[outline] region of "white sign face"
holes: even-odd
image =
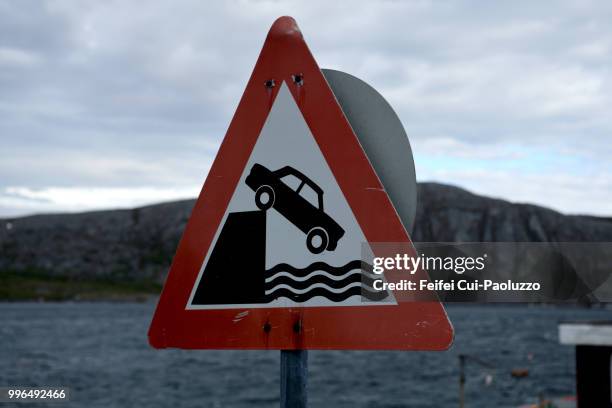
[[[327,163],[286,84],[283,82],[210,248],[205,257],[186,309],[209,309],[376,305],[381,303],[363,301],[367,299],[395,303],[391,293],[368,290],[370,278],[382,278],[362,271],[362,245],[366,239],[331,170]]]

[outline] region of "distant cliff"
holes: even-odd
[[[126,210],[116,210],[71,214],[40,215],[0,220],[0,283],[9,276],[29,276],[39,279],[46,277],[57,280],[56,286],[61,286],[63,282],[84,282],[88,281],[122,283],[129,285],[147,283],[149,289],[155,290],[164,278],[193,205],[193,199]],[[540,242],[545,241],[612,241],[612,223],[610,219],[585,216],[569,216],[538,206],[512,203],[476,195],[459,188],[435,183],[420,183],[418,193],[418,205],[416,225],[412,235],[414,241],[426,242],[524,241]],[[0,297],[12,297],[0,290]]]
[[[418,187],[418,204],[415,228],[412,235],[414,241],[421,242],[606,242],[612,241],[612,219],[599,217],[571,215],[566,215],[543,207],[527,204],[517,204],[502,200],[479,196],[457,187],[434,183],[420,183]]]

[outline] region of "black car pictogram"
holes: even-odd
[[[273,207],[289,221],[307,235],[306,243],[308,248],[312,253],[317,254],[325,250],[334,251],[338,242],[345,232],[341,226],[324,211],[323,202],[323,190],[315,183],[301,172],[289,166],[283,167],[275,171],[270,170],[262,165],[256,163],[252,167],[250,173],[244,182],[255,192],[255,202],[258,208],[265,211]],[[305,198],[304,194],[308,188],[315,193],[311,198],[314,203]],[[293,178],[294,184],[291,188],[288,182],[288,178]]]

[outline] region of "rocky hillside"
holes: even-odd
[[[479,196],[457,187],[434,183],[419,183],[417,216],[412,238],[418,242],[612,242],[612,219],[599,217],[567,215],[542,207],[526,204],[517,204],[502,200]]]
[[[75,214],[42,215],[0,220],[0,274],[30,274],[49,276],[54,278],[83,280],[94,279],[115,282],[162,282],[194,202],[194,200],[167,203],[128,210],[103,211]],[[413,240],[422,242],[449,241],[612,241],[612,220],[585,216],[567,216],[551,210],[531,205],[517,204],[476,195],[455,187],[431,183],[421,183],[419,187],[419,204]]]

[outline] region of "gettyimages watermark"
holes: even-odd
[[[588,304],[612,302],[612,243],[488,243],[416,243],[412,246],[405,243],[367,243],[362,246],[362,300],[369,302],[423,301],[468,302],[571,303]]]

